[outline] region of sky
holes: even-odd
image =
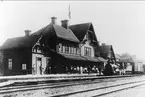
[[[32,31],[32,33],[33,33],[45,26],[49,24],[51,20],[50,18],[53,16],[57,17],[57,24],[61,25],[60,24],[60,21],[65,19],[69,19],[68,15],[69,11],[69,5],[70,3],[71,17],[70,24],[76,24],[83,23],[92,22],[97,38],[100,43],[105,43],[113,46],[115,53],[126,53],[126,52],[133,55],[136,55],[138,59],[140,59],[145,60],[145,5],[145,1],[4,1],[0,1],[0,45],[2,45],[6,39],[14,37],[24,36],[24,30],[28,29]]]

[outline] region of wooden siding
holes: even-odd
[[[21,49],[13,49],[9,50],[1,51],[3,55],[3,60],[4,70],[3,74],[4,73],[3,75],[18,75],[25,74],[29,74],[33,73],[31,71],[32,67],[31,65],[32,61],[31,58],[32,60],[31,55],[32,57],[31,52],[31,50]],[[12,60],[12,70],[9,70],[8,67],[8,59],[11,58]],[[27,66],[27,69],[26,70],[22,70],[22,64],[27,64],[26,68]]]

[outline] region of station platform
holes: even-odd
[[[0,79],[0,87],[2,87],[10,85],[17,83],[34,83],[38,82],[36,83],[43,82],[56,82],[60,81],[58,82],[67,81],[75,81],[82,80],[95,79],[99,79],[112,78],[116,78],[127,77],[140,76],[138,75],[121,75],[105,76],[101,76],[94,74],[52,74],[48,75],[27,75],[11,76],[1,76]]]

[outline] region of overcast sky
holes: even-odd
[[[58,1],[53,2],[51,1],[42,1],[44,2],[38,1],[19,1],[21,2],[15,1],[2,1],[4,2],[0,2],[0,45],[2,45],[6,39],[13,37],[25,36],[24,35],[24,31],[25,29],[29,29],[33,32],[32,33],[49,24],[50,22],[50,17],[55,16],[58,18],[56,23],[60,24],[61,19],[68,19],[68,8],[70,3],[71,9],[71,20],[70,24],[75,24],[79,23],[92,22],[95,30],[96,35],[98,39],[101,43],[105,42],[104,43],[113,45],[114,51],[117,53],[123,53],[128,52],[128,53],[137,55],[137,58],[141,59],[145,59],[145,2],[141,1],[137,2],[138,1],[123,1],[125,2],[117,1],[91,1],[87,2],[87,1],[74,2]]]

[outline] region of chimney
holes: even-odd
[[[30,36],[31,32],[31,30],[25,30],[25,36]]]
[[[107,44],[103,43],[102,42],[102,46],[105,46]]]
[[[51,17],[51,22],[52,24],[56,24],[56,19],[58,18],[54,17]]]
[[[66,20],[62,20],[61,22],[61,26],[67,29],[69,28],[69,24],[67,23],[70,21]]]

